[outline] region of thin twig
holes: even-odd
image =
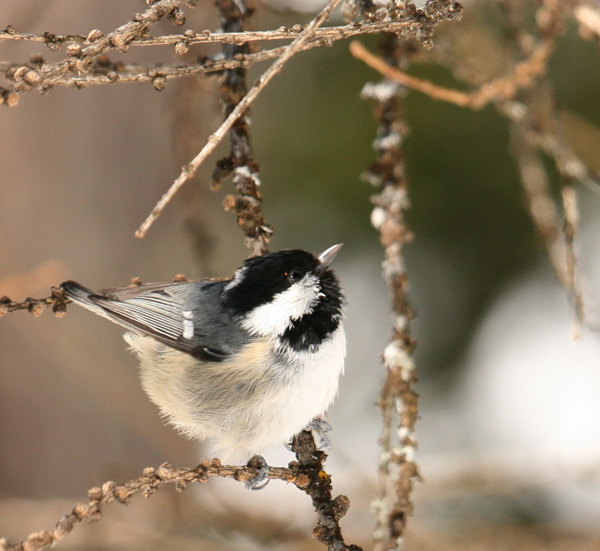
[[[566,266],[566,252],[564,242],[559,239],[561,235],[561,223],[559,214],[552,196],[547,173],[537,147],[528,138],[522,126],[513,122],[511,126],[511,151],[519,169],[522,185],[526,196],[530,214],[549,259],[560,282],[566,286],[568,281]]]
[[[279,40],[291,40],[297,38],[304,29],[302,25],[297,24],[290,28],[282,27],[278,29],[263,31],[247,31],[227,33],[212,32],[208,30],[197,32],[189,30],[184,33],[154,37],[137,36],[129,42],[129,46],[148,46],[185,44],[189,46],[199,44],[221,43],[230,44],[241,44],[249,42]],[[384,32],[402,32],[413,27],[423,25],[424,19],[422,12],[405,12],[405,16],[400,21],[364,22],[356,22],[346,25],[321,28],[315,30],[312,40],[327,40],[330,44],[335,41],[365,34],[374,34]],[[91,44],[89,36],[79,35],[67,35],[20,33],[10,26],[8,30],[0,31],[0,40],[26,41],[39,42],[56,46],[74,44],[84,45]],[[440,22],[432,18],[429,22],[434,24]]]
[[[520,135],[520,141],[527,159],[526,149],[531,150],[529,156],[533,155],[533,149],[541,149],[550,153],[562,178],[562,197],[564,213],[563,232],[565,242],[553,241],[549,237],[548,228],[542,219],[540,210],[535,211],[531,202],[531,214],[545,247],[558,279],[567,291],[573,307],[575,325],[574,336],[579,335],[585,323],[584,300],[576,268],[577,260],[575,249],[575,240],[578,224],[578,212],[574,182],[578,179],[590,184],[585,165],[574,157],[565,143],[558,120],[556,103],[552,87],[546,77],[542,76],[535,88],[526,94],[521,94],[519,103],[501,97],[495,102],[498,109],[512,120],[513,126]],[[552,41],[564,27],[564,20],[567,13],[565,5],[551,0],[544,0],[538,10],[536,17],[538,32],[546,40]],[[526,25],[521,11],[508,2],[505,8],[511,35],[517,38],[513,48],[514,56],[519,56],[528,51],[531,37],[523,31]],[[522,172],[522,182],[526,191],[537,184],[525,180],[537,174]],[[561,229],[557,217],[553,234],[560,235]],[[552,199],[548,195],[545,204]],[[515,155],[519,158],[519,151],[515,151]],[[549,147],[551,143],[553,147],[550,152]]]
[[[77,88],[81,89],[93,85],[106,85],[110,84],[154,81],[158,79],[170,80],[190,76],[210,76],[228,70],[239,68],[247,68],[254,63],[265,61],[278,57],[284,52],[285,46],[250,54],[238,55],[232,59],[205,58],[194,64],[176,64],[172,65],[156,64],[125,64],[120,62],[112,63],[106,55],[101,56],[83,75],[66,75],[54,81],[54,86],[61,86]],[[9,79],[13,79],[15,74],[24,64],[16,63],[0,62],[0,73],[5,73]],[[323,45],[313,40],[309,45],[305,45],[304,49],[314,48]]]
[[[564,226],[563,230],[565,239],[566,249],[566,268],[567,274],[566,288],[570,293],[574,310],[575,324],[573,332],[576,339],[581,335],[582,329],[586,322],[585,318],[584,303],[581,287],[577,273],[577,255],[575,249],[575,238],[578,230],[579,216],[577,204],[577,198],[573,180],[569,178],[564,180],[562,190],[562,196],[564,211]]]
[[[71,71],[78,72],[85,72],[95,59],[106,51],[115,48],[121,51],[126,51],[133,39],[146,31],[149,26],[156,23],[163,17],[177,9],[188,0],[159,0],[153,4],[143,13],[134,15],[131,20],[108,34],[103,36],[84,48],[75,48],[70,51],[67,58],[56,63],[44,65],[40,70],[32,69],[22,75],[23,77],[9,92],[16,93],[30,90],[35,87],[39,87],[42,91],[46,91],[53,87],[55,83]]]
[[[18,93],[34,90],[46,92],[59,85],[82,88],[91,85],[152,80],[157,90],[163,90],[166,80],[194,74],[204,74],[225,69],[203,68],[204,63],[186,69],[182,67],[148,68],[148,74],[142,70],[139,75],[127,74],[120,76],[119,71],[113,71],[106,76],[95,70],[89,56],[115,49],[123,51],[131,46],[142,45],[174,45],[176,52],[181,54],[187,52],[192,44],[210,43],[241,44],[253,41],[296,39],[305,29],[300,25],[270,31],[219,33],[186,31],[182,34],[157,37],[139,36],[147,27],[142,27],[139,34],[123,34],[127,24],[106,36],[96,28],[87,35],[67,35],[19,33],[11,26],[0,32],[0,40],[25,40],[45,43],[53,51],[58,49],[64,44],[70,45],[67,59],[55,64],[44,64],[42,56],[35,56],[35,62],[21,64],[0,62],[0,66],[8,78],[16,83],[11,87],[0,89],[0,102],[11,106],[18,105]],[[358,35],[387,31],[400,33],[406,38],[413,36],[430,36],[434,27],[441,21],[460,18],[460,7],[451,3],[440,10],[424,11],[415,9],[402,12],[400,20],[389,20],[363,23],[357,22],[342,26],[314,29],[313,33],[298,50],[305,50],[322,46],[330,46],[335,41]],[[227,69],[234,66],[247,67],[252,63],[278,57],[288,48],[282,47],[230,60]],[[135,15],[132,21],[145,20],[143,16]],[[96,50],[89,50],[92,45]]]
[[[584,184],[597,194],[600,194],[600,177],[593,172],[569,147],[554,131],[550,132],[547,128],[542,129],[535,123],[528,106],[521,102],[517,103],[509,101],[499,103],[499,109],[507,118],[521,125],[527,138],[555,161],[558,169],[564,176],[574,179]]]
[[[538,112],[534,114],[526,103],[520,103],[516,106],[509,102],[499,107],[513,123],[513,136],[520,143],[512,150],[521,172],[521,180],[529,200],[530,212],[557,278],[569,294],[573,307],[575,322],[574,334],[579,335],[585,323],[584,300],[576,270],[575,236],[578,224],[578,214],[575,190],[573,186],[573,181],[582,181],[592,187],[597,193],[600,189],[593,179],[594,176],[580,160],[576,158],[562,142],[556,122],[552,120],[539,123],[545,117]],[[557,168],[563,179],[562,196],[564,215],[562,230],[564,241],[557,239],[561,234],[561,224],[547,185],[545,171],[541,159],[537,158],[535,151],[540,149],[550,155],[555,161]]]
[[[84,521],[93,522],[100,520],[104,506],[114,501],[127,505],[133,496],[141,494],[148,499],[164,485],[174,483],[178,491],[183,491],[190,483],[206,483],[210,477],[230,478],[245,483],[257,475],[257,470],[249,466],[223,466],[218,459],[204,460],[198,467],[175,469],[165,462],[156,469],[150,467],[143,470],[143,476],[120,485],[110,481],[89,490],[87,503],[80,503],[69,513],[60,518],[53,529],[31,533],[25,540],[15,544],[8,544],[4,538],[0,539],[0,551],[38,551],[55,545],[71,532],[76,526]],[[276,479],[295,484],[299,488],[305,491],[311,483],[305,471],[298,469],[270,467],[266,475],[270,479]]]
[[[174,468],[165,462],[156,469],[151,467],[144,469],[142,476],[122,484],[110,481],[89,490],[87,503],[80,503],[73,508],[71,512],[60,518],[53,529],[31,533],[26,539],[18,543],[10,544],[4,538],[0,538],[0,551],[40,551],[56,544],[66,537],[76,526],[84,521],[93,522],[100,520],[103,511],[103,507],[115,501],[127,505],[135,495],[140,494],[148,498],[166,484],[175,484],[177,491],[182,491],[191,484],[196,483],[204,484],[211,478],[227,478],[246,483],[259,473],[252,465],[238,466],[222,465],[218,459],[203,460],[198,466],[191,468]],[[345,546],[339,526],[339,521],[348,510],[349,500],[343,495],[332,500],[331,491],[331,479],[324,470],[323,463],[327,455],[316,448],[312,434],[308,431],[303,431],[294,440],[297,451],[298,462],[292,462],[288,468],[269,467],[265,476],[271,480],[281,480],[287,483],[291,483],[311,497],[318,519],[318,525],[314,532],[315,537],[328,546],[329,551],[360,551],[359,546]]]
[[[21,310],[27,310],[35,316],[40,316],[46,308],[51,307],[54,314],[61,318],[66,312],[66,306],[70,301],[66,296],[61,288],[57,287],[52,287],[50,297],[40,299],[28,298],[21,302],[14,302],[7,296],[0,297],[0,317],[7,313],[10,313]]]
[[[528,59],[517,64],[513,70],[505,76],[495,79],[472,92],[464,92],[439,86],[427,80],[412,76],[394,67],[389,66],[384,60],[370,53],[360,42],[354,41],[350,44],[350,52],[357,58],[363,61],[388,79],[394,80],[411,89],[419,91],[434,99],[448,102],[477,111],[482,109],[491,102],[500,99],[512,99],[520,89],[533,86],[536,79],[546,72],[548,60],[554,48],[554,40],[544,40],[536,47]]]
[[[530,182],[524,184],[529,199],[533,218],[543,239],[547,252],[559,279],[568,291],[574,306],[577,334],[584,323],[584,303],[575,269],[576,261],[574,242],[577,219],[576,198],[572,184],[573,180],[581,181],[598,193],[600,180],[570,149],[563,141],[555,121],[551,121],[547,124],[540,124],[540,116],[532,116],[526,100],[515,102],[516,94],[524,90],[544,86],[548,90],[552,89],[545,81],[549,58],[554,49],[556,38],[564,27],[563,20],[567,12],[561,3],[545,2],[539,9],[538,17],[540,38],[534,48],[530,47],[531,38],[522,36],[521,26],[513,28],[519,47],[516,51],[529,54],[526,60],[517,63],[511,71],[504,76],[493,80],[470,92],[465,92],[438,86],[429,81],[417,78],[388,65],[384,60],[370,53],[358,42],[352,42],[350,46],[351,53],[388,78],[407,87],[429,95],[432,99],[441,100],[478,111],[493,101],[500,111],[514,122],[525,140],[551,155],[565,182],[562,195],[565,214],[564,230],[566,247],[561,249],[549,236],[548,219],[542,220],[548,213],[539,211],[541,197],[539,188],[533,189],[537,184]],[[528,159],[517,157],[519,163],[529,163]],[[542,121],[548,116],[542,114]],[[555,109],[551,107],[550,112],[554,113]]]
[[[272,79],[276,75],[280,72],[285,64],[300,50],[302,46],[313,34],[314,30],[324,23],[341,0],[330,0],[327,6],[309,23],[292,43],[288,46],[283,54],[268,68],[225,120],[216,132],[210,136],[205,146],[189,164],[183,166],[180,174],[169,189],[162,197],[146,219],[134,234],[138,238],[143,238],[150,227],[182,185],[193,177],[200,165],[212,152],[236,122],[245,112],[260,93]]]

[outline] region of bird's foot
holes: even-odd
[[[267,476],[269,470],[269,466],[264,458],[259,455],[255,455],[248,461],[247,465],[257,471],[257,475],[245,482],[245,487],[250,490],[260,490],[266,487],[270,480]]]
[[[318,442],[317,446],[319,449],[326,450],[330,447],[330,440],[327,433],[331,432],[333,429],[331,425],[328,422],[321,418],[315,418],[308,424],[307,429],[311,430],[317,438]]]

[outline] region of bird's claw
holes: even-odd
[[[331,425],[328,422],[321,418],[315,418],[308,424],[307,429],[311,430],[318,439],[318,448],[323,450],[327,450],[330,445],[330,440],[327,433],[332,431],[333,429]]]
[[[318,440],[318,444],[317,445],[318,449],[327,450],[330,446],[330,440],[326,433],[333,431],[333,427],[328,422],[321,418],[315,418],[306,426],[306,430],[312,431]],[[293,451],[293,438],[288,442],[284,443],[284,445],[289,451]]]
[[[259,455],[255,455],[248,461],[247,465],[257,471],[257,475],[245,482],[245,487],[250,490],[260,490],[266,487],[270,480],[267,476],[269,470],[269,466],[264,458]]]

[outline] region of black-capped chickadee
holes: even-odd
[[[129,329],[124,337],[140,361],[143,388],[165,417],[180,431],[190,437],[211,440],[213,452],[226,461],[244,460],[292,437],[325,412],[337,393],[339,375],[343,372],[346,344],[342,320],[344,299],[337,277],[329,266],[342,245],[334,245],[317,257],[303,250],[285,250],[246,260],[230,279],[148,284],[93,292],[70,280],[61,286],[72,301]]]

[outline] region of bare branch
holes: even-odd
[[[522,27],[513,25],[512,31],[516,37],[517,52],[528,53],[527,59],[517,63],[510,72],[481,86],[472,92],[463,92],[439,86],[429,81],[414,77],[389,65],[382,59],[370,53],[358,42],[352,42],[350,46],[351,53],[388,78],[408,88],[422,92],[434,99],[448,102],[477,111],[493,102],[500,111],[517,125],[521,139],[548,153],[555,161],[565,183],[562,196],[565,215],[564,231],[566,247],[562,247],[556,241],[560,228],[552,210],[547,208],[551,199],[541,187],[542,183],[533,165],[535,161],[525,152],[515,154],[523,176],[523,184],[529,199],[531,213],[559,280],[565,285],[573,302],[577,327],[576,334],[585,322],[583,300],[575,269],[576,261],[574,238],[577,225],[576,197],[572,184],[573,180],[581,181],[598,193],[600,180],[570,149],[563,141],[553,118],[555,111],[553,105],[544,113],[531,114],[527,100],[515,101],[517,94],[530,89],[539,89],[545,86],[546,94],[552,88],[544,82],[549,60],[555,46],[556,38],[564,28],[563,19],[568,12],[564,3],[544,2],[538,11],[537,22],[540,37],[532,48],[533,37],[523,35]],[[526,182],[524,178],[535,174],[538,182]]]
[[[23,302],[14,302],[7,296],[0,297],[0,317],[7,313],[11,313],[20,310],[27,310],[35,316],[41,315],[46,308],[51,307],[54,314],[61,318],[66,312],[66,306],[70,301],[66,296],[61,288],[57,287],[51,287],[51,296],[43,299],[26,298]]]
[[[573,179],[565,179],[562,189],[562,196],[564,211],[564,225],[563,229],[565,238],[566,250],[566,262],[567,274],[566,287],[570,292],[573,304],[575,321],[574,336],[579,337],[582,329],[585,324],[584,302],[576,269],[577,261],[577,255],[575,251],[575,237],[577,233],[579,225],[579,214],[577,204],[577,200]]]
[[[559,239],[561,235],[561,219],[551,194],[548,177],[537,147],[527,138],[521,125],[513,123],[511,127],[511,151],[516,161],[520,172],[522,185],[525,192],[531,217],[550,261],[559,280],[563,285],[567,285],[566,254],[564,242]]]
[[[174,45],[182,43],[188,46],[199,44],[221,43],[238,45],[250,42],[278,40],[291,40],[297,38],[304,29],[302,25],[297,24],[290,28],[282,27],[278,29],[263,31],[246,31],[226,33],[221,33],[204,30],[197,33],[191,30],[181,34],[168,35],[155,37],[136,36],[129,42],[129,46],[145,46]],[[330,45],[335,41],[365,34],[374,34],[384,32],[400,33],[408,30],[414,32],[423,25],[424,21],[434,24],[439,23],[438,19],[432,17],[424,18],[422,12],[403,12],[403,18],[397,21],[357,22],[341,26],[334,26],[316,29],[310,42],[326,40]],[[65,35],[20,33],[10,26],[0,33],[0,41],[5,40],[40,42],[50,46],[54,49],[63,45],[75,44],[84,45],[91,44],[90,35]],[[96,36],[101,31],[91,31],[97,34],[91,36]]]
[[[300,25],[271,31],[219,33],[186,31],[182,34],[151,38],[144,36],[147,26],[142,27],[137,34],[125,31],[127,24],[106,36],[96,28],[87,35],[67,35],[19,33],[11,26],[0,32],[0,40],[25,40],[45,43],[50,50],[57,50],[64,44],[70,45],[67,49],[68,58],[58,63],[45,65],[41,57],[36,55],[37,61],[26,64],[0,63],[8,78],[16,82],[14,86],[1,90],[0,102],[12,107],[18,103],[18,93],[36,89],[44,93],[58,85],[84,87],[89,85],[152,80],[158,90],[163,90],[165,80],[193,74],[206,74],[202,67],[186,70],[165,69],[166,75],[162,75],[159,67],[148,69],[149,74],[129,75],[119,78],[119,71],[113,71],[107,76],[95,73],[90,60],[108,50],[113,49],[125,50],[131,46],[142,45],[174,45],[177,53],[186,53],[192,44],[210,43],[239,44],[255,41],[294,39],[306,30]],[[425,41],[431,36],[434,27],[441,21],[461,18],[460,4],[442,2],[438,8],[424,11],[415,9],[401,11],[397,20],[390,20],[370,22],[355,22],[348,25],[321,29],[315,28],[311,34],[301,45],[297,45],[299,51],[325,45],[331,45],[334,41],[358,35],[387,31],[399,33],[405,38],[416,36]],[[286,46],[240,59],[240,67],[246,67],[251,63],[281,56],[286,50]],[[134,16],[133,22],[151,20],[143,14]]]
[[[439,86],[429,81],[412,76],[386,64],[384,60],[368,52],[361,43],[354,41],[350,44],[350,50],[353,55],[366,63],[387,78],[398,82],[411,89],[416,90],[428,95],[433,99],[444,101],[477,111],[482,109],[492,101],[512,99],[520,89],[533,87],[536,79],[546,73],[548,60],[554,48],[554,40],[545,40],[538,45],[527,60],[517,64],[513,70],[505,76],[492,81],[471,92],[463,92]]]
[[[314,508],[318,516],[318,525],[313,531],[313,536],[328,547],[328,551],[362,551],[359,546],[345,544],[339,524],[340,519],[345,515],[349,508],[351,502],[347,497],[342,495],[332,498],[332,486],[330,476],[325,472],[323,464],[327,456],[323,451],[318,450],[311,431],[305,430],[294,437],[292,444],[292,448],[298,460],[298,464],[291,463],[290,468],[297,469],[300,473],[294,483],[300,488],[299,482],[303,483],[302,489],[311,497]],[[303,475],[310,482],[304,485]]]
[[[262,196],[258,189],[260,184],[259,175],[259,166],[252,153],[250,134],[250,124],[244,113],[233,124],[229,133],[230,152],[227,156],[217,161],[213,174],[211,186],[213,190],[217,189],[225,178],[233,174],[232,182],[237,191],[237,196],[227,196],[224,201],[224,209],[235,211],[237,218],[237,224],[245,236],[245,242],[251,257],[263,255],[268,252],[268,243],[273,232],[272,227],[265,222],[261,206]],[[247,94],[246,71],[242,67],[225,71],[220,81],[219,91],[224,114],[230,115]],[[235,32],[243,29],[244,23],[250,12],[242,3],[243,10],[237,3],[226,0],[217,0],[222,30]],[[223,50],[224,59],[233,59],[248,52],[249,44],[224,44]]]
[[[575,237],[578,224],[578,214],[576,197],[573,182],[577,180],[587,183],[598,192],[599,188],[588,175],[589,171],[581,161],[573,156],[562,142],[554,121],[543,121],[547,124],[539,124],[544,118],[539,112],[533,115],[523,102],[516,106],[509,103],[503,106],[502,110],[513,122],[513,139],[518,142],[513,152],[521,173],[521,181],[528,199],[531,216],[558,279],[568,292],[574,309],[575,325],[574,333],[578,335],[585,323],[584,301],[576,271]],[[550,193],[545,170],[535,151],[540,149],[546,152],[554,159],[563,178],[562,196],[564,215],[562,230],[564,241],[558,239],[561,234],[561,226],[560,219]],[[553,148],[548,148],[548,144],[553,144]]]
[[[593,172],[568,146],[555,131],[545,128],[541,128],[534,123],[528,106],[521,102],[509,102],[499,104],[500,111],[511,120],[521,125],[527,138],[555,161],[558,169],[563,176],[574,179],[584,184],[596,193],[600,195],[600,177]]]
[[[134,235],[138,238],[143,238],[152,224],[182,185],[193,177],[200,165],[216,147],[236,122],[245,112],[260,93],[275,75],[279,73],[285,64],[300,50],[302,46],[313,34],[314,30],[324,23],[341,0],[330,0],[327,6],[308,24],[294,41],[288,46],[284,52],[257,81],[226,119],[217,131],[209,137],[207,144],[190,163],[182,167],[181,173],[138,229]]]
[[[420,478],[415,460],[416,444],[415,428],[418,414],[418,396],[414,389],[417,382],[416,368],[412,356],[416,343],[411,335],[410,322],[415,315],[407,297],[408,277],[404,267],[403,248],[413,237],[406,224],[404,213],[409,206],[408,189],[402,143],[409,130],[404,118],[400,86],[396,81],[385,81],[375,84],[367,84],[361,95],[373,102],[376,119],[379,123],[378,136],[373,145],[378,157],[363,177],[378,190],[372,198],[375,207],[372,213],[372,223],[380,233],[380,240],[385,249],[383,274],[391,295],[394,318],[394,334],[383,355],[386,376],[378,403],[382,418],[379,461],[379,480],[377,496],[374,506],[376,516],[375,551],[401,549],[408,515],[412,512],[411,494],[414,482]],[[396,38],[388,35],[382,46],[385,59],[397,59],[396,50],[402,50]]]
[[[577,337],[585,324],[584,300],[576,270],[577,258],[575,251],[575,238],[578,226],[578,213],[574,182],[578,180],[590,184],[592,180],[588,175],[591,171],[573,155],[565,143],[561,132],[553,90],[546,77],[542,77],[536,87],[527,94],[523,94],[519,103],[500,98],[496,103],[500,111],[512,121],[515,131],[519,133],[524,157],[520,160],[526,161],[528,154],[526,150],[536,148],[545,151],[551,155],[562,178],[562,198],[564,213],[564,223],[562,229],[565,243],[555,242],[549,237],[548,228],[542,218],[542,212],[534,209],[535,203],[530,201],[530,210],[558,279],[568,292],[573,307],[575,324],[574,333]],[[564,4],[545,0],[538,10],[536,18],[539,34],[546,40],[553,40],[562,29],[567,8]],[[511,13],[512,7],[507,6],[512,35],[517,37],[515,53],[527,51],[530,37],[524,32],[524,22],[515,13]],[[539,178],[539,172],[523,172],[523,162],[520,163],[523,185],[530,198],[535,199],[530,193],[533,186],[540,186],[534,182],[527,182],[525,178]],[[559,235],[560,227],[556,219],[554,234]],[[513,151],[519,160],[519,151]],[[541,202],[537,200],[537,206],[541,206]]]
[[[223,466],[218,459],[205,460],[196,467],[175,469],[165,462],[156,469],[150,467],[143,470],[143,476],[122,484],[117,484],[111,481],[106,482],[100,487],[91,488],[88,492],[88,501],[75,506],[71,512],[60,518],[53,529],[34,532],[21,542],[9,545],[6,540],[0,539],[0,550],[5,551],[31,551],[45,549],[56,544],[71,532],[76,526],[84,521],[93,522],[100,520],[104,506],[116,501],[122,504],[128,504],[133,496],[141,494],[148,499],[165,484],[175,484],[177,490],[182,491],[192,483],[206,483],[210,477],[230,478],[244,483],[257,475],[257,471],[249,466]],[[278,479],[295,485],[305,491],[311,482],[304,473],[297,469],[270,467],[266,476],[270,479]]]
[[[133,15],[132,20],[106,35],[98,34],[97,39],[84,48],[74,43],[69,50],[67,59],[51,64],[44,65],[41,69],[37,70],[32,69],[22,75],[20,79],[9,92],[19,92],[28,91],[35,87],[43,91],[51,89],[56,82],[72,71],[77,72],[85,72],[95,59],[107,50],[115,48],[121,51],[126,51],[134,38],[146,32],[149,26],[155,23],[187,2],[187,0],[159,0],[151,5],[144,13]]]
[[[153,64],[125,64],[121,62],[114,63],[104,54],[95,61],[84,75],[65,75],[54,82],[54,86],[64,86],[70,88],[83,88],[94,85],[103,85],[120,83],[143,82],[152,81],[157,89],[161,90],[165,87],[159,88],[155,79],[169,80],[191,76],[211,76],[227,70],[239,68],[247,68],[254,63],[264,61],[278,57],[283,53],[286,47],[280,47],[251,54],[238,54],[232,59],[203,58],[196,64],[181,64],[175,65]],[[16,72],[24,66],[19,63],[0,62],[0,73],[5,73],[7,77],[12,80]],[[312,42],[306,49],[319,46],[320,42]]]
[[[228,478],[244,483],[257,476],[258,470],[249,465],[241,466],[223,466],[218,459],[205,460],[193,468],[174,468],[165,462],[156,469],[151,467],[144,469],[142,476],[122,484],[110,481],[89,490],[87,503],[80,503],[73,508],[71,512],[60,518],[53,529],[35,532],[19,543],[11,544],[0,538],[0,550],[5,551],[38,551],[54,545],[64,539],[76,526],[84,521],[95,522],[101,519],[103,507],[115,501],[122,504],[128,504],[133,496],[140,494],[147,498],[151,496],[166,484],[175,484],[177,491],[182,491],[191,484],[196,483],[204,484],[211,478]],[[360,547],[344,544],[339,527],[339,521],[348,510],[349,501],[345,496],[331,497],[331,479],[324,470],[323,463],[327,455],[316,448],[312,434],[308,431],[304,431],[295,438],[298,462],[292,462],[288,468],[269,467],[266,477],[272,480],[281,480],[287,483],[291,483],[310,496],[318,516],[318,525],[314,532],[315,537],[333,551],[360,551]]]

